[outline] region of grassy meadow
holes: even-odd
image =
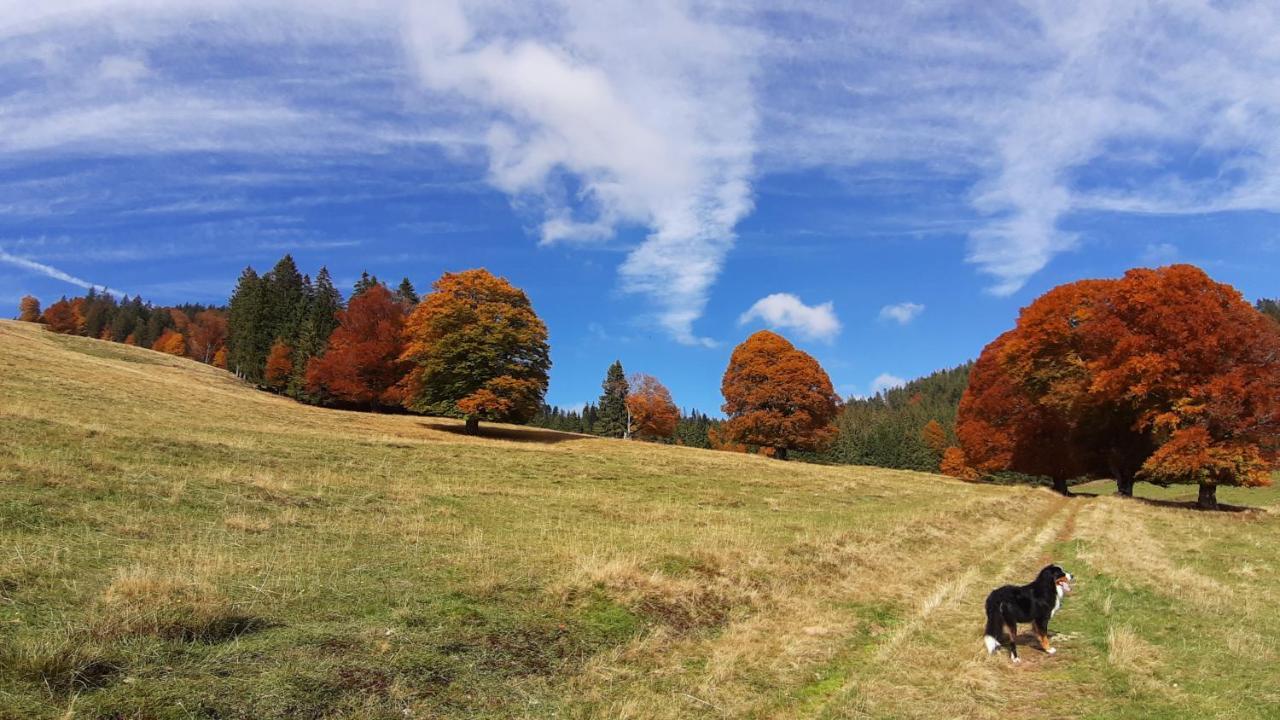
[[[1275,718],[1279,711],[1280,610],[1280,496],[1275,489],[1221,491],[1221,501],[1258,509],[1208,514],[1177,507],[1179,488],[1146,502],[1102,496],[1065,499],[1042,489],[967,484],[927,474],[856,467],[830,467],[504,426],[485,426],[486,437],[465,437],[453,420],[324,410],[256,391],[215,368],[141,349],[45,332],[36,326],[0,320],[0,718],[1008,718]],[[982,649],[983,598],[996,584],[1027,581],[1051,558],[1077,575],[1077,588],[1055,620],[1057,656],[1026,647],[1019,667]]]

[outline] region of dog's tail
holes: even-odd
[[[993,654],[1000,645],[1000,637],[1003,633],[1002,622],[997,612],[993,612],[994,608],[987,607],[987,618],[983,640],[989,654]]]

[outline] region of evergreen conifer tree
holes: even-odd
[[[260,381],[269,345],[262,341],[268,332],[263,311],[264,293],[264,282],[251,267],[247,267],[242,273],[229,303],[228,322],[229,369],[240,376],[254,382]]]
[[[417,305],[420,299],[408,277],[405,276],[395,292],[395,296],[400,303],[410,310]]]
[[[352,298],[364,291],[380,283],[377,277],[369,274],[367,271],[362,271],[361,277],[355,284],[353,289]]]
[[[597,418],[591,431],[606,437],[628,437],[628,431],[626,399],[629,392],[629,387],[621,362],[616,360],[609,368],[602,384],[602,394],[598,402]]]

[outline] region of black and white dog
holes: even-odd
[[[1042,569],[1035,580],[1029,584],[1021,586],[1006,585],[993,591],[986,600],[986,624],[984,642],[990,655],[1002,644],[1003,635],[1008,634],[1011,659],[1015,663],[1019,662],[1016,642],[1019,623],[1031,623],[1041,647],[1047,654],[1054,654],[1057,650],[1051,646],[1048,633],[1048,623],[1060,607],[1062,597],[1071,590],[1072,575],[1057,565],[1049,565]]]

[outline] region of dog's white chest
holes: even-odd
[[[1059,610],[1064,592],[1062,586],[1056,583],[1055,587],[1056,593],[1055,604],[1051,612],[1051,618]]]

